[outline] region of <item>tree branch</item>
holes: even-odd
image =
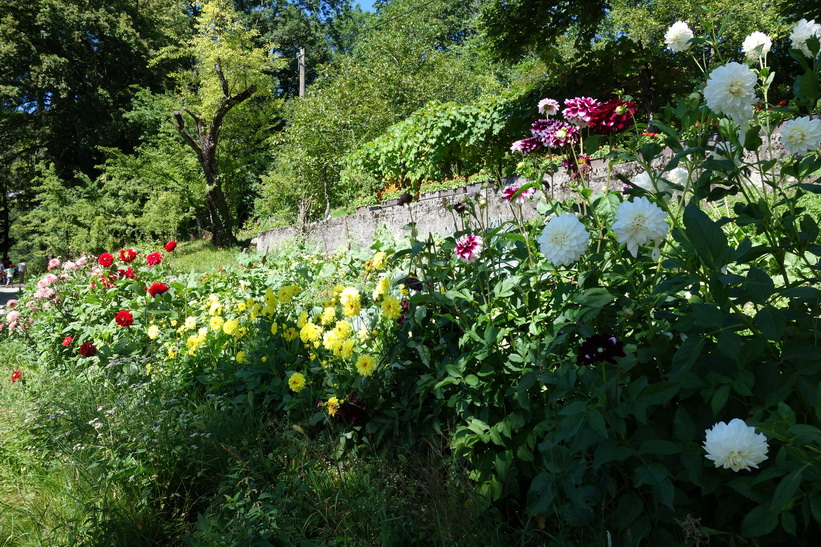
[[[197,153],[202,161],[202,150],[201,148],[188,133],[185,128],[185,123],[180,111],[174,111],[173,115],[176,121],[175,127],[177,131],[188,145]]]

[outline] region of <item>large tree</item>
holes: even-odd
[[[201,11],[197,17],[195,34],[185,47],[166,50],[165,56],[191,58],[190,69],[176,73],[182,109],[174,112],[175,128],[188,146],[195,152],[205,179],[205,198],[209,213],[209,226],[212,232],[214,245],[220,247],[236,244],[235,228],[236,224],[226,193],[226,182],[219,168],[218,157],[222,135],[228,123],[228,117],[249,104],[254,96],[261,98],[254,107],[270,105],[274,99],[275,80],[268,73],[277,66],[276,58],[270,54],[272,47],[255,47],[254,40],[257,33],[244,27],[230,3],[224,0],[207,0],[201,3]]]

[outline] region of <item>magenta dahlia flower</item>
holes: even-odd
[[[473,262],[478,258],[483,248],[483,241],[481,237],[476,235],[464,235],[456,243],[455,253],[458,259],[468,263]]]
[[[563,113],[564,118],[573,125],[580,127],[589,127],[591,112],[601,105],[598,101],[589,97],[577,97],[572,99],[565,99],[565,105],[566,107]]]

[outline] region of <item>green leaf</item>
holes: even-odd
[[[779,509],[790,503],[798,490],[802,479],[803,467],[793,471],[781,479],[774,493],[770,507],[773,511]]]
[[[650,439],[652,440],[647,440],[642,443],[639,449],[639,454],[644,454],[664,456],[680,453],[682,450],[681,446],[673,442],[661,439]]]
[[[786,318],[783,311],[769,306],[760,309],[754,320],[755,325],[767,339],[775,341],[779,340],[783,334],[786,327]]]
[[[711,408],[713,415],[718,415],[719,411],[724,407],[728,399],[730,391],[732,386],[729,384],[725,384],[715,391],[711,399]]]
[[[649,404],[665,404],[671,400],[678,392],[680,387],[677,383],[665,381],[649,385],[643,390],[639,398],[639,400],[646,402]]]
[[[683,215],[686,237],[696,251],[701,262],[710,270],[718,271],[726,265],[731,253],[726,237],[720,226],[709,218],[707,214],[694,204],[688,204]]]
[[[742,531],[746,537],[757,537],[765,535],[773,531],[778,523],[778,512],[774,512],[768,507],[764,505],[759,505],[747,514],[742,522]]]
[[[575,301],[582,306],[597,308],[603,307],[617,298],[609,292],[607,288],[601,287],[597,287],[586,290],[576,297]]]

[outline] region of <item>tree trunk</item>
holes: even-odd
[[[235,246],[238,242],[234,234],[234,224],[220,178],[216,161],[216,156],[220,130],[225,116],[230,110],[250,97],[256,92],[256,86],[252,85],[239,94],[231,96],[219,61],[214,65],[223,90],[223,99],[214,116],[210,126],[206,128],[203,119],[198,115],[186,109],[185,112],[194,120],[196,127],[196,140],[187,132],[182,114],[178,111],[173,112],[176,123],[176,129],[187,144],[196,152],[206,180],[206,189],[205,196],[209,211],[209,218],[213,245],[217,247]]]

